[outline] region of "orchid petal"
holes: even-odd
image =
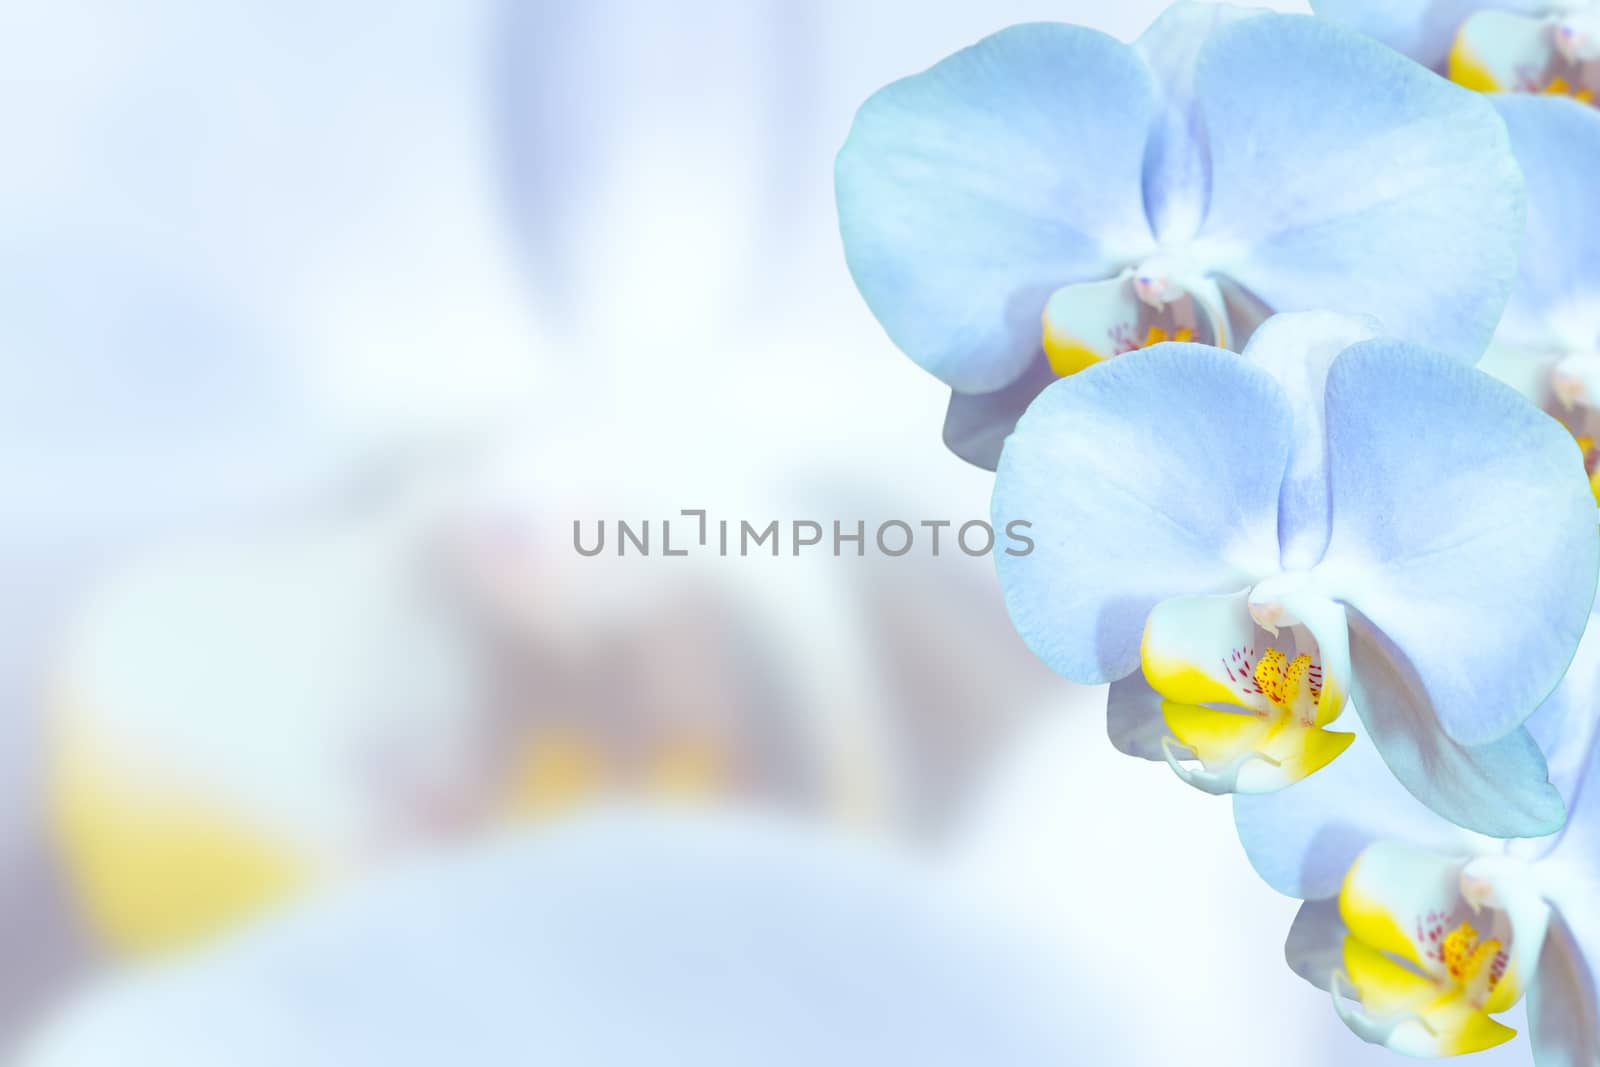
[[[1422,803],[1462,827],[1495,837],[1542,837],[1560,830],[1565,817],[1562,796],[1549,781],[1545,758],[1527,730],[1519,729],[1490,744],[1467,747],[1453,740],[1439,727],[1429,695],[1403,654],[1366,620],[1352,614],[1350,626],[1354,703],[1376,748],[1395,777]]]
[[[1600,341],[1600,272],[1595,269],[1595,256],[1600,247],[1600,214],[1594,210],[1592,175],[1600,171],[1600,112],[1571,100],[1544,96],[1519,95],[1498,97],[1493,100],[1508,129],[1516,156],[1525,176],[1529,219],[1517,281],[1496,336],[1496,343],[1553,351],[1592,351]]]
[[[1285,958],[1292,971],[1309,983],[1325,991],[1332,991],[1335,973],[1342,969],[1344,961],[1344,942],[1349,933],[1340,914],[1337,898],[1306,901],[1297,913],[1285,943]]]
[[[1600,767],[1593,766],[1600,757],[1600,662],[1600,624],[1593,615],[1568,670],[1559,685],[1528,721],[1527,728],[1547,756],[1551,783],[1559,789],[1570,808],[1584,791],[1584,803],[1594,802],[1594,809],[1573,810],[1569,832],[1582,837],[1583,828],[1600,819],[1600,788],[1582,790],[1583,784],[1591,775],[1600,782]],[[1593,845],[1600,852],[1600,831],[1596,831]]]
[[[1600,1062],[1600,988],[1595,969],[1600,963],[1600,917],[1591,911],[1580,925],[1570,925],[1564,915],[1554,916],[1540,960],[1537,975],[1528,993],[1529,1032],[1535,1067],[1593,1067]]]
[[[1036,550],[1025,556],[997,555],[997,568],[1012,622],[1035,653],[1056,671],[1085,684],[1122,679],[1138,667],[1145,620],[1156,604],[1170,596],[1235,590],[1276,569],[1276,502],[1290,443],[1290,415],[1280,389],[1269,376],[1228,353],[1198,345],[1163,344],[1104,363],[1049,386],[1024,415],[1001,456],[992,511],[998,529],[1015,520],[1032,521]]]
[[[1561,679],[1588,621],[1600,559],[1594,501],[1578,448],[1568,432],[1501,383],[1436,353],[1387,340],[1354,345],[1335,361],[1327,380],[1327,418],[1334,527],[1326,557],[1317,569],[1329,591],[1365,616],[1388,641],[1368,654],[1395,652],[1421,690],[1406,695],[1406,704],[1434,717],[1450,738],[1466,746],[1493,742],[1519,727]],[[1369,725],[1389,713],[1381,703],[1360,705]],[[1427,428],[1427,451],[1417,453],[1417,428]],[[1373,728],[1381,748],[1390,731]]]
[[[1108,276],[1148,251],[1152,243],[1144,213],[1140,177],[1147,135],[1156,107],[1152,75],[1134,50],[1096,31],[1074,26],[1035,23],[1004,30],[920,73],[884,88],[863,105],[837,162],[836,193],[847,262],[862,294],[895,343],[918,363],[960,392],[981,393],[1005,388],[1025,372],[1039,351],[1039,314],[1050,294],[1063,285]]]
[[[1552,882],[1568,892],[1561,903],[1581,912],[1596,911],[1596,928],[1600,930],[1600,911],[1595,902],[1600,900],[1600,705],[1593,702],[1596,686],[1596,637],[1587,634],[1573,668],[1552,700],[1558,706],[1542,711],[1532,726],[1539,728],[1569,801],[1569,819],[1560,836],[1541,861],[1552,870]],[[1573,916],[1575,925],[1584,925],[1580,916]]]
[[[1571,820],[1557,848],[1539,862],[1539,873],[1546,892],[1555,909],[1534,982],[1529,992],[1529,1019],[1535,1062],[1540,1067],[1593,1067],[1600,1062],[1600,825],[1600,751],[1591,750],[1590,769],[1579,789]]]
[[[1502,124],[1486,99],[1443,81],[1381,45],[1328,22],[1297,16],[1267,15],[1219,28],[1198,59],[1194,85],[1211,150],[1212,182],[1208,215],[1192,251],[1196,259],[1238,282],[1279,312],[1318,308],[1376,316],[1392,336],[1432,346],[1470,363],[1480,356],[1503,309],[1515,273],[1523,226],[1522,184]]]
[[[1145,680],[1141,672],[1136,671],[1126,677],[1110,683],[1107,708],[1108,736],[1116,748],[1125,754],[1156,762],[1166,760],[1163,742],[1172,734],[1161,711],[1162,698]]]
[[[1140,37],[1135,46],[1155,74],[1159,90],[1159,105],[1144,165],[1144,194],[1147,211],[1157,238],[1165,242],[1182,242],[1194,237],[1203,218],[1209,194],[1210,167],[1206,133],[1194,99],[1194,73],[1198,57],[1213,31],[1225,24],[1262,14],[1262,10],[1221,4],[1182,2],[1169,6]]]
[[[1285,895],[1311,900],[1336,896],[1348,869],[1368,846],[1385,839],[1404,841],[1422,849],[1446,854],[1472,851],[1480,838],[1436,814],[1408,793],[1387,767],[1368,738],[1362,736],[1332,766],[1282,792],[1266,796],[1234,798],[1234,812],[1239,838],[1252,865],[1268,884]]]
[[[952,393],[943,429],[943,442],[958,457],[981,468],[993,471],[998,464],[1003,446],[1022,414],[1043,389],[1058,378],[1042,351],[1035,360],[1014,383],[994,392],[976,394]]]

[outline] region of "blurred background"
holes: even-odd
[[[0,6],[0,113],[9,159],[0,173],[0,782],[0,1036],[8,1043],[109,973],[131,977],[174,952],[203,953],[301,901],[497,835],[536,835],[604,804],[763,813],[863,847],[914,852],[929,884],[960,894],[1093,994],[1099,1063],[1349,1063],[1369,1054],[1280,960],[1294,906],[1255,881],[1233,837],[1229,808],[1114,752],[1104,738],[1104,693],[1051,676],[1011,633],[989,561],[919,546],[906,557],[579,556],[572,523],[660,520],[692,508],[735,521],[963,521],[987,516],[990,476],[947,455],[939,440],[947,392],[893,349],[853,290],[835,234],[830,162],[866,95],[1009,23],[1043,18],[1084,22],[1131,41],[1161,2],[812,0],[309,2],[302,0],[64,0]]]

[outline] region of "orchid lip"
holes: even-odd
[[[1495,1018],[1520,1001],[1537,969],[1551,911],[1528,864],[1503,852],[1487,851],[1472,858],[1427,852],[1396,841],[1381,841],[1364,851],[1347,873],[1338,898],[1343,928],[1343,969],[1334,977],[1335,1003],[1341,1019],[1364,1039],[1413,1056],[1451,1056],[1483,1050],[1508,1041],[1516,1032]]]
[[[1159,253],[1106,279],[1063,286],[1051,296],[1042,314],[1042,346],[1053,371],[1062,378],[1114,357],[1168,341],[1205,343],[1227,348],[1230,338],[1226,307],[1218,284],[1203,272],[1192,268],[1184,258],[1168,253]]]
[[[1460,84],[1484,92],[1516,92],[1566,96],[1591,105],[1600,86],[1594,64],[1600,57],[1600,13],[1586,3],[1554,3],[1547,1],[1548,14],[1541,16],[1487,8],[1478,10],[1460,25],[1446,65],[1449,76]]]
[[[1227,795],[1235,791],[1241,773],[1247,764],[1258,760],[1274,767],[1280,766],[1279,762],[1259,752],[1242,752],[1223,766],[1215,769],[1194,769],[1185,765],[1185,761],[1198,759],[1197,755],[1176,738],[1169,735],[1161,740],[1161,750],[1168,765],[1181,780],[1200,791],[1213,795]]]
[[[1147,621],[1141,656],[1145,679],[1161,698],[1160,711],[1171,736],[1162,753],[1181,779],[1209,793],[1253,793],[1274,792],[1315,773],[1338,757],[1355,739],[1355,734],[1325,730],[1342,702],[1344,668],[1338,651],[1331,681],[1318,635],[1292,610],[1296,602],[1319,618],[1318,629],[1335,639],[1342,634],[1308,598],[1283,604],[1268,598],[1251,603],[1249,591],[1221,596],[1177,598],[1157,604]]]

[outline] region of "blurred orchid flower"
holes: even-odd
[[[1522,225],[1520,180],[1493,109],[1358,35],[1319,20],[1185,2],[1170,8],[1132,48],[1084,27],[1044,23],[1013,27],[881,91],[862,107],[837,163],[837,199],[846,257],[861,294],[897,345],[954,390],[944,440],[958,455],[990,468],[1021,411],[1050,380],[1154,342],[1179,339],[1238,349],[1268,312],[1322,309],[1377,316],[1391,335],[1469,360],[1480,356],[1509,291]]]
[[[1164,344],[1051,385],[1024,414],[1000,461],[993,506],[996,524],[1030,520],[1038,548],[1029,555],[996,557],[1008,609],[1025,642],[1052,668],[1081,684],[1112,682],[1108,708],[1112,740],[1128,753],[1168,761],[1185,780],[1209,792],[1265,792],[1291,785],[1340,756],[1355,735],[1327,731],[1352,697],[1374,743],[1394,773],[1417,797],[1456,823],[1499,836],[1537,836],[1560,828],[1563,808],[1524,721],[1557,684],[1579,641],[1595,593],[1597,556],[1594,508],[1571,437],[1507,387],[1451,358],[1378,335],[1373,322],[1328,313],[1278,315],[1261,326],[1241,357],[1200,344]]]
[[[1368,1041],[1414,1056],[1444,1056],[1478,1051],[1508,1041],[1516,1032],[1494,1017],[1527,996],[1534,1061],[1542,1067],[1578,1067],[1600,1063],[1600,775],[1600,626],[1591,623],[1569,675],[1529,723],[1549,757],[1552,780],[1571,806],[1570,820],[1559,838],[1509,843],[1480,837],[1444,821],[1403,793],[1371,752],[1358,750],[1325,774],[1276,796],[1237,799],[1237,827],[1254,866],[1275,889],[1306,900],[1289,937],[1287,956],[1297,974],[1334,993],[1335,1006],[1353,1031]]]
[[[1593,253],[1600,244],[1600,225],[1589,201],[1592,176],[1600,166],[1600,114],[1567,101],[1502,96],[1495,101],[1504,118],[1527,182],[1529,221],[1519,275],[1503,319],[1481,367],[1508,382],[1566,424],[1579,441],[1595,492],[1600,493],[1600,380],[1600,265]]]
[[[586,396],[597,373],[624,378],[649,370],[663,343],[677,336],[694,336],[701,361],[743,347],[706,345],[707,330],[747,328],[784,268],[762,254],[772,241],[793,247],[810,185],[796,179],[816,166],[806,151],[825,152],[816,120],[820,94],[818,6],[777,0],[699,0],[653,8],[625,0],[597,0],[577,6],[555,0],[494,0],[494,115],[509,224],[535,283],[531,295],[554,328],[598,351],[581,361],[567,391]],[[610,297],[619,287],[636,293],[641,302],[619,317]],[[627,69],[629,77],[596,78],[597,69]],[[700,121],[681,121],[690,110]]]
[[[1485,92],[1530,93],[1569,96],[1591,105],[1600,86],[1600,4],[1585,0],[1311,0],[1315,13],[1363,31],[1469,88]]]
[[[1095,1035],[1096,988],[1067,991],[1067,968],[995,931],[974,908],[907,857],[768,820],[616,813],[450,855],[307,905],[214,949],[95,990],[45,1025],[15,1062],[32,1067],[273,1065],[561,1063],[600,1066],[668,1062],[720,1067],[903,1063],[955,1066],[991,1062],[1040,1067],[1110,1054],[1112,1034]]]
[[[54,652],[42,788],[49,842],[84,929],[96,946],[119,953],[158,954],[215,934],[309,889],[461,827],[474,818],[494,764],[484,722],[480,658],[469,619],[448,604],[447,572],[438,549],[439,508],[414,487],[394,490],[394,501],[346,504],[346,510],[247,537],[196,540],[151,555],[108,576],[83,602]]]

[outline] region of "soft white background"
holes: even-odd
[[[629,0],[336,4],[151,1],[135,5],[67,1],[0,7],[0,117],[8,162],[0,171],[0,575],[0,669],[4,669],[6,929],[38,940],[37,960],[69,958],[62,897],[35,822],[43,670],[59,623],[95,576],[175,537],[276,521],[378,457],[490,444],[472,483],[482,505],[535,515],[558,548],[573,513],[672,514],[679,506],[827,518],[810,486],[825,484],[839,518],[904,511],[906,519],[985,516],[990,477],[948,456],[938,441],[947,392],[893,349],[855,293],[841,259],[832,208],[831,162],[858,104],[872,91],[1010,23],[1041,18],[1084,22],[1131,41],[1162,4],[1023,0]],[[963,803],[922,846],[1005,922],[1027,929],[1040,954],[1064,962],[1098,1010],[1083,1023],[1126,1064],[1345,1064],[1385,1058],[1346,1035],[1326,1000],[1281,965],[1281,944],[1295,907],[1255,881],[1232,835],[1228,804],[1188,791],[1164,769],[1120,758],[1103,738],[1103,693],[1045,683],[962,797]],[[841,624],[815,608],[786,624],[799,636],[790,651],[825,690],[842,671],[820,634]],[[776,568],[709,562],[713,579],[766,604]],[[599,560],[573,580],[577,600],[604,586],[628,610],[629,581]],[[940,564],[996,602],[988,563],[947,556]],[[11,987],[46,981],[8,949]]]

